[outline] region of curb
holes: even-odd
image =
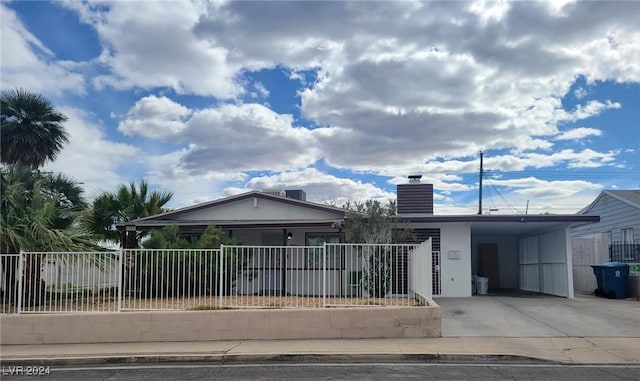
[[[236,364],[312,363],[359,363],[382,362],[423,363],[499,363],[522,364],[563,364],[559,362],[531,357],[516,355],[457,354],[366,354],[361,354],[173,354],[151,355],[128,355],[67,357],[26,358],[18,358],[0,359],[3,366],[60,366],[83,365],[154,364],[204,362],[223,365]]]

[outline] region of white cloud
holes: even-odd
[[[231,2],[168,4],[162,7],[146,2],[118,2],[104,6],[71,3],[98,32],[105,47],[102,60],[112,71],[97,81],[119,87],[169,87],[180,93],[211,95],[221,98],[235,97],[243,91],[233,78],[244,71],[283,66],[297,79],[299,70],[318,69],[318,82],[301,92],[303,116],[329,128],[316,132],[320,153],[331,166],[382,173],[430,158],[468,156],[482,149],[515,149],[520,152],[552,149],[552,143],[547,139],[558,135],[557,123],[584,119],[621,105],[615,102],[590,101],[566,113],[559,98],[566,94],[577,75],[584,75],[591,80],[632,77],[640,70],[636,59],[610,60],[608,54],[629,58],[640,51],[640,44],[632,38],[639,30],[630,14],[639,7],[629,2],[617,7],[594,3],[564,3],[553,5],[527,2],[477,3],[332,2],[321,3]],[[590,49],[595,41],[612,41],[617,43],[603,52]],[[257,82],[251,91],[264,96],[270,91]],[[206,150],[199,140],[194,147],[193,160]],[[615,23],[592,16],[605,13]],[[607,73],[600,68],[603,58],[609,67]],[[578,16],[590,22],[574,22]],[[129,133],[133,126],[120,125]],[[378,27],[383,19],[385,28]]]
[[[581,99],[587,96],[588,92],[582,87],[578,87],[574,92],[574,96],[579,99]]]
[[[84,111],[71,107],[62,106],[58,109],[70,118],[64,125],[70,135],[69,143],[64,146],[57,160],[46,165],[43,170],[61,172],[81,182],[88,197],[93,197],[102,191],[111,191],[119,184],[128,180],[119,173],[128,166],[138,166],[144,164],[144,160],[138,156],[139,149],[131,145],[110,140],[103,131],[104,127],[93,121],[93,116]]]
[[[477,151],[498,150],[510,153],[487,158],[486,165],[498,171],[520,171],[533,168],[590,168],[616,165],[622,151],[572,148],[554,152],[554,142],[562,140],[563,147],[580,138],[605,136],[605,130],[583,127],[567,130],[567,125],[622,108],[619,100],[592,101],[585,89],[574,91],[582,103],[572,110],[565,110],[561,100],[572,88],[577,76],[586,76],[588,89],[601,81],[640,82],[640,29],[637,22],[638,2],[408,2],[160,2],[69,2],[63,3],[95,29],[102,45],[102,55],[89,63],[61,62],[19,22],[10,8],[2,4],[2,88],[19,85],[48,94],[83,91],[84,78],[76,72],[99,73],[91,79],[98,97],[106,86],[122,91],[146,89],[140,99],[120,119],[119,130],[128,136],[172,142],[153,154],[152,163],[139,164],[157,181],[177,187],[184,178],[193,191],[180,191],[185,200],[203,199],[224,191],[228,181],[246,181],[249,171],[267,172],[259,181],[295,180],[284,175],[317,176],[327,184],[326,194],[342,194],[341,187],[375,197],[377,186],[347,184],[309,169],[320,160],[336,168],[397,178],[410,173],[425,173],[446,202],[451,193],[468,191],[472,185],[461,183],[460,174],[477,172]],[[255,99],[274,95],[277,90],[243,77],[249,71],[277,68],[305,86],[300,95],[302,116],[321,128],[310,130],[296,125],[291,115],[280,114],[261,104],[241,104],[240,96],[255,93]],[[171,94],[203,96],[197,107]],[[311,84],[302,72],[316,70],[316,82]]]
[[[249,189],[259,190],[266,189],[303,189],[307,196],[307,200],[339,206],[343,205],[346,201],[362,201],[372,199],[379,200],[384,203],[391,199],[395,199],[395,194],[379,188],[374,185],[326,174],[312,168],[308,168],[300,171],[290,171],[272,175],[254,177],[248,181],[246,187]],[[231,188],[230,192],[239,191]]]
[[[505,180],[490,180],[491,184],[515,188],[519,188],[513,192],[524,196],[540,198],[541,199],[559,197],[565,197],[573,195],[585,190],[595,190],[602,189],[602,185],[580,180],[561,180],[551,181],[543,180],[533,177],[515,179]]]
[[[599,193],[604,188],[602,184],[581,180],[544,180],[534,177],[504,180],[491,179],[486,182],[484,194],[484,208],[498,210],[485,212],[495,214],[541,214],[545,213],[558,214],[572,214],[576,213],[594,200]]]
[[[84,21],[95,28],[103,45],[103,52],[100,58],[101,63],[110,69],[109,73],[98,76],[93,80],[96,86],[111,86],[117,89],[168,87],[179,93],[217,96],[221,98],[232,98],[240,94],[242,89],[234,80],[235,73],[242,67],[227,63],[227,56],[233,47],[222,47],[197,38],[190,29],[206,11],[206,4],[199,1],[157,3],[144,1],[127,1],[125,2],[93,2],[89,3],[67,2],[66,6],[78,11]]]
[[[37,38],[27,30],[14,11],[4,4],[0,4],[0,59],[2,70],[0,77],[0,86],[3,90],[13,88],[22,88],[49,96],[59,95],[64,91],[70,91],[83,94],[85,90],[85,81],[83,76],[67,69],[64,62],[56,61],[54,53],[49,49]]]
[[[591,168],[604,166],[613,161],[615,157],[619,152],[615,151],[611,151],[603,153],[597,152],[590,149],[584,149],[581,151],[576,151],[572,149],[566,149],[548,154],[532,153],[527,153],[520,156],[505,155],[487,158],[486,162],[487,168],[491,168],[499,171],[521,171],[530,168],[548,168],[558,166],[566,166],[569,168]]]
[[[146,177],[150,183],[162,185],[162,187],[173,192],[174,196],[169,206],[176,208],[195,204],[216,199],[224,195],[225,184],[232,182],[245,181],[247,176],[244,173],[231,170],[227,171],[202,171],[202,173],[194,174],[187,170],[181,167],[176,165],[188,150],[184,150],[162,155],[150,155],[146,165]]]
[[[264,98],[268,97],[270,93],[262,83],[258,82],[257,81],[254,85],[254,87],[256,91],[256,97],[259,96]]]
[[[566,131],[555,137],[556,140],[577,140],[582,139],[589,136],[602,136],[602,131],[597,129],[584,127],[580,127],[578,128]]]
[[[617,109],[622,108],[620,104],[616,102],[607,101],[604,103],[594,100],[589,102],[584,106],[578,105],[575,111],[571,113],[566,113],[568,114],[559,120],[566,120],[575,121],[585,119],[599,114],[603,111],[609,109]]]
[[[193,113],[190,109],[177,103],[166,97],[159,97],[151,95],[143,98],[137,101],[120,123],[118,129],[126,135],[138,135],[150,138],[167,139],[179,134],[186,128],[185,120]]]
[[[304,168],[314,163],[320,157],[314,131],[294,126],[291,115],[278,114],[266,107],[258,104],[223,105],[199,110],[191,110],[165,97],[150,96],[141,99],[132,107],[121,122],[119,129],[126,134],[169,140],[173,143],[183,144],[186,148],[165,157],[174,159],[166,163],[168,167],[193,175],[204,175],[212,173],[242,173],[248,171],[283,171]]]

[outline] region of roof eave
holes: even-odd
[[[175,216],[183,213],[195,211],[225,204],[253,197],[255,197],[274,200],[294,205],[332,212],[338,215],[346,216],[347,210],[341,208],[304,201],[281,196],[273,195],[258,191],[251,191],[248,192],[224,198],[182,208],[158,214],[129,221],[122,224],[136,224],[145,221],[163,219],[163,217]]]

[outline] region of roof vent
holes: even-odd
[[[280,189],[265,189],[261,191],[266,194],[277,196],[285,197],[286,195],[284,191]]]
[[[412,184],[416,184],[421,182],[422,175],[410,175],[408,176],[409,180],[409,183]]]

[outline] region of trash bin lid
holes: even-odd
[[[597,266],[606,267],[617,267],[625,265],[620,262],[614,261],[610,261],[612,262],[606,262],[598,264]]]

